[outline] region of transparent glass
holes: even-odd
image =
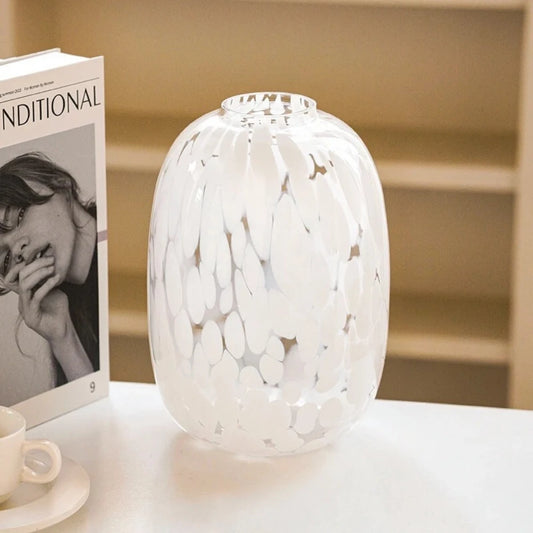
[[[255,93],[228,98],[219,109],[196,120],[180,134],[169,151],[158,178],[151,217],[148,268],[148,300],[150,341],[155,378],[166,407],[184,431],[231,451],[252,455],[274,455],[304,452],[321,447],[352,425],[376,394],[384,365],[388,326],[389,292],[389,245],[382,189],[372,158],[358,135],[342,121],[317,109],[314,101],[304,96],[280,93]]]

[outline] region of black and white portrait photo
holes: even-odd
[[[95,372],[100,369],[96,200],[94,125],[88,125],[0,149],[0,405],[12,405]]]

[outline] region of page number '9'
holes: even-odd
[[[96,383],[93,381],[91,381],[90,384],[90,392],[93,393],[95,392],[96,387]]]

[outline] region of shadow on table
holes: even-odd
[[[301,483],[306,478],[313,478],[327,459],[326,449],[305,454],[272,458],[250,457],[230,453],[191,437],[184,433],[179,433],[171,443],[167,451],[169,457],[168,464],[172,467],[174,481],[176,481],[175,490],[179,495],[188,498],[195,498],[205,496],[213,496],[219,493],[227,494],[232,493],[236,494],[273,487],[295,483]]]
[[[175,509],[165,508],[155,502],[153,511],[162,514],[176,523],[195,524],[191,531],[247,532],[252,520],[262,527],[253,531],[289,531],[323,532],[374,531],[417,531],[420,524],[431,524],[432,533],[453,531],[454,533],[475,531],[475,517],[469,516],[467,504],[435,477],[434,473],[390,438],[385,429],[370,423],[360,423],[351,431],[356,434],[342,436],[337,442],[323,449],[305,454],[264,459],[245,459],[206,445],[184,434],[179,434],[168,446],[163,463],[170,471],[168,491],[174,496]]]

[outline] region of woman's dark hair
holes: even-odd
[[[40,205],[45,203],[56,193],[61,193],[65,195],[69,203],[76,202],[83,206],[88,211],[91,206],[81,203],[79,195],[79,187],[76,181],[69,172],[53,162],[43,154],[38,152],[30,152],[17,156],[0,167],[0,207],[21,208],[25,209],[32,205]],[[28,185],[27,181],[42,184],[52,190],[51,194],[38,194]],[[6,233],[14,228],[0,220],[0,233]],[[8,290],[0,287],[0,295],[7,294]]]
[[[80,201],[78,184],[69,172],[53,162],[44,155],[38,152],[30,152],[14,158],[0,167],[0,206],[7,207],[26,208],[31,205],[42,204],[46,202],[56,193],[63,193],[70,202],[78,202],[86,209],[88,208]],[[37,193],[28,185],[27,181],[38,183],[46,186],[54,192],[49,195],[42,195]],[[0,232],[5,232],[13,229],[0,222]]]

